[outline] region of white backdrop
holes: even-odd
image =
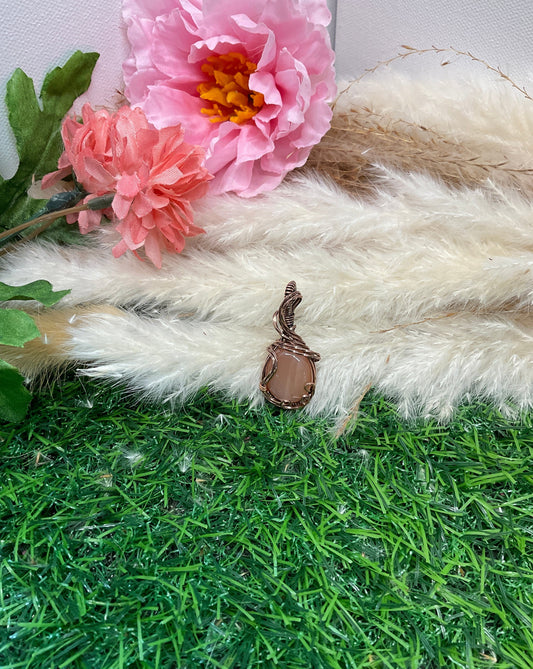
[[[395,55],[402,43],[421,48],[435,45],[470,50],[493,65],[499,66],[519,83],[527,85],[533,68],[533,9],[530,0],[411,0],[329,0],[336,20],[335,43],[337,54],[337,71],[341,78],[356,76],[379,61]],[[95,71],[88,99],[97,104],[103,104],[112,99],[116,90],[121,88],[121,63],[127,50],[120,14],[120,0],[89,0],[85,3],[67,3],[63,0],[2,0],[2,39],[0,43],[0,174],[7,178],[15,172],[17,161],[4,103],[5,85],[15,68],[20,66],[40,86],[45,73],[52,67],[63,63],[75,49],[100,52],[101,57]],[[408,71],[441,73],[439,58],[414,57],[397,65]],[[455,68],[472,69],[472,64],[463,59]]]
[[[121,24],[121,0],[88,0],[84,3],[74,3],[63,0],[0,0],[2,13],[2,37],[0,45],[0,174],[5,177],[12,176],[17,166],[17,158],[4,100],[6,83],[16,68],[20,67],[33,79],[39,92],[44,75],[55,66],[63,64],[74,51],[97,51],[101,56],[96,66],[89,98],[97,104],[105,104],[122,85],[121,74],[121,63],[127,50],[126,40]]]
[[[338,0],[336,33],[337,71],[340,77],[353,76],[398,53],[403,43],[416,48],[441,47],[453,47],[462,51],[470,51],[495,67],[499,67],[520,84],[531,81],[533,70],[533,3],[528,0]],[[461,58],[453,68],[442,68],[440,63],[448,57],[433,58],[424,56],[410,58],[394,65],[410,72],[457,76],[457,66],[463,70],[479,71],[480,66]]]

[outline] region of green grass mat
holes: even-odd
[[[205,395],[175,412],[147,405],[98,383],[69,380],[37,395],[24,425],[0,425],[0,666],[4,669],[229,667],[336,668],[533,667],[533,429],[531,417],[511,423],[486,407],[465,407],[451,425],[408,424],[399,420],[393,407],[378,397],[365,397],[354,429],[336,441],[327,423],[268,408],[255,411]]]

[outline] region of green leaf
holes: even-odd
[[[40,95],[43,103],[43,110],[57,117],[61,114],[60,120],[69,110],[76,98],[85,92],[89,87],[93,70],[99,57],[99,53],[83,53],[77,50],[63,67],[56,67],[45,76]]]
[[[24,388],[22,384],[24,380],[16,369],[4,361],[0,359],[0,420],[18,421],[24,417],[31,398],[31,393]],[[25,312],[15,309],[0,308],[0,345],[23,347],[25,343],[39,337],[40,333],[33,319]],[[45,280],[37,280],[21,286],[13,286],[0,282],[0,303],[12,300],[35,300],[46,306],[51,306],[59,301],[70,290],[53,291],[51,284]]]
[[[31,398],[31,393],[23,386],[24,378],[15,368],[4,361],[0,359],[0,420],[15,422],[23,419],[27,411]]]
[[[33,319],[29,315],[22,311],[14,309],[0,309],[0,344],[11,346],[22,347],[27,342],[39,337],[40,333]]]
[[[22,70],[17,69],[7,84],[6,102],[8,109],[9,121],[15,137],[20,163],[16,174],[9,180],[0,179],[0,228],[8,229],[30,218],[42,207],[42,201],[29,199],[26,192],[35,174],[38,178],[57,169],[57,162],[63,148],[60,131],[61,122],[70,109],[75,99],[89,88],[93,70],[99,55],[95,53],[83,53],[77,50],[63,67],[57,67],[46,75],[40,95],[42,105],[41,109],[36,95],[33,82]]]
[[[45,280],[37,280],[21,286],[13,286],[0,282],[0,302],[12,300],[36,300],[45,306],[51,306],[55,304],[67,294],[71,291],[69,290],[53,291],[51,283]]]

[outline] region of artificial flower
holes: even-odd
[[[105,211],[83,211],[67,220],[78,220],[81,232],[85,234],[99,225],[103,213],[117,222],[116,228],[123,238],[113,249],[113,255],[120,256],[128,249],[134,251],[144,246],[145,254],[157,267],[161,267],[161,248],[178,253],[184,248],[184,237],[203,233],[202,229],[194,226],[191,202],[201,197],[206,193],[211,176],[204,165],[204,149],[184,141],[184,133],[180,125],[157,130],[149,123],[143,111],[125,106],[112,114],[105,110],[95,111],[87,103],[82,109],[82,122],[68,117],[62,125],[62,136],[65,149],[58,163],[58,170],[43,178],[42,187],[47,188],[72,173],[87,193],[83,203],[107,194],[113,194],[111,208]]]
[[[210,187],[216,193],[234,191],[244,196],[252,196],[277,186],[288,171],[305,163],[311,149],[329,129],[331,117],[330,103],[336,92],[333,64],[334,57],[326,27],[331,17],[325,0],[123,0],[123,8],[131,49],[124,66],[127,97],[132,105],[142,108],[151,122],[158,128],[182,122],[187,141],[206,147],[206,167],[216,176]]]

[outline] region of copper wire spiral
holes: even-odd
[[[302,302],[302,294],[297,290],[295,281],[290,281],[285,290],[285,296],[279,308],[273,315],[273,323],[276,330],[281,336],[281,341],[283,341],[285,350],[300,354],[316,362],[320,359],[320,355],[310,350],[301,337],[295,333],[294,312],[297,306]]]

